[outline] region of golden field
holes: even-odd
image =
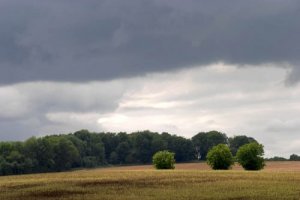
[[[300,162],[267,162],[266,168],[261,171],[244,171],[240,166],[234,166],[232,170],[224,171],[213,171],[204,163],[197,163],[177,164],[175,170],[155,170],[151,165],[137,166],[114,167],[85,170],[80,170],[69,172],[37,174],[30,175],[8,176],[0,177],[0,199],[6,200],[55,199],[84,199],[88,200],[105,199],[113,200],[124,199],[142,200],[159,199],[228,199],[237,200],[260,199],[300,199]]]

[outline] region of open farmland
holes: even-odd
[[[0,178],[0,199],[20,199],[24,200],[35,199],[100,199],[141,199],[145,200],[150,199],[300,199],[300,162],[268,162],[266,167],[263,171],[253,172],[245,171],[236,165],[233,170],[225,171],[211,171],[205,163],[199,163],[177,164],[175,170],[168,170],[163,171],[154,170],[150,165],[140,166],[117,167],[96,169],[90,170],[80,170],[71,172],[36,174],[32,175],[6,176]]]
[[[271,162],[267,162],[267,166],[265,167],[263,171],[271,171],[288,172],[286,171],[297,172],[297,170],[300,174],[300,162],[295,161],[289,162],[291,161],[279,161],[273,162],[269,161]],[[204,162],[196,162],[194,163],[182,163],[176,164],[176,170],[211,170],[209,166]],[[110,170],[108,171],[115,170],[149,170],[153,169],[153,165],[137,165],[135,166],[124,166],[118,167],[104,168],[101,170]],[[243,168],[237,164],[233,166],[232,170],[236,171],[237,170],[243,170]]]

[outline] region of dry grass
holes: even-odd
[[[263,171],[295,171],[293,172],[299,171],[300,173],[300,162],[294,162],[282,161],[271,162],[271,161],[266,163],[266,166]],[[209,166],[204,162],[196,162],[194,163],[180,163],[176,164],[176,170],[211,170]],[[153,169],[153,165],[138,165],[134,166],[124,166],[118,167],[104,168],[101,170],[149,170]],[[243,168],[237,164],[233,166],[232,170],[243,170]]]
[[[300,162],[268,162],[265,170],[257,172],[249,172],[242,170],[239,166],[235,166],[233,170],[225,171],[211,171],[205,163],[176,164],[176,170],[169,170],[161,171],[155,170],[150,166],[142,166],[120,167],[106,168],[90,170],[83,170],[61,173],[53,173],[17,176],[8,176],[0,178],[0,199],[10,200],[15,199],[26,200],[37,199],[41,200],[48,199],[61,199],[65,200],[74,199],[84,199],[88,200],[99,199],[131,199],[135,200],[166,199],[240,199],[300,199]]]

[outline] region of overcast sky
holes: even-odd
[[[266,156],[288,156],[293,153],[300,153],[300,21],[300,0],[255,0],[247,1],[233,0],[229,2],[222,0],[91,0],[51,0],[46,1],[34,0],[0,0],[0,140],[23,140],[33,135],[40,136],[48,134],[65,133],[87,128],[92,131],[132,131],[148,129],[159,132],[165,131],[186,137],[190,137],[201,131],[218,130],[230,136],[243,134],[254,137],[265,145]]]

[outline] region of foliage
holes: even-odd
[[[252,142],[257,142],[254,138],[245,136],[246,135],[240,135],[238,136],[230,137],[228,140],[229,145],[230,149],[231,152],[233,156],[235,156],[239,148],[244,145]]]
[[[175,167],[175,161],[174,156],[175,154],[171,152],[167,151],[160,151],[156,153],[155,153],[153,157],[153,165],[154,165],[156,169],[174,169]]]
[[[222,169],[226,170],[230,168],[234,163],[234,160],[232,155],[228,146],[224,144],[220,144],[216,146],[215,146],[208,152],[207,157],[207,162],[212,168],[213,169],[217,170]]]
[[[54,155],[55,169],[57,171],[61,171],[69,169],[73,167],[75,163],[79,161],[79,154],[78,150],[71,141],[66,139],[67,138],[60,138],[56,144],[54,146],[54,151],[55,157]]]
[[[195,148],[198,159],[205,160],[206,160],[206,156],[209,150],[213,147],[219,144],[226,144],[228,143],[228,139],[226,135],[226,134],[216,131],[212,131],[208,132],[201,132],[196,135],[193,138],[192,136],[192,141]]]
[[[229,143],[225,134],[216,131],[212,131],[205,133],[200,133],[189,139],[179,136],[169,134],[165,132],[161,134],[149,131],[141,131],[128,134],[126,132],[114,133],[96,133],[85,130],[81,130],[71,134],[52,135],[38,138],[32,137],[23,142],[0,142],[0,175],[19,174],[43,172],[65,171],[74,168],[103,166],[109,164],[143,164],[152,162],[152,155],[159,151],[167,150],[175,153],[175,158],[176,162],[186,162],[195,160],[198,153],[201,153],[201,159],[205,159],[207,151],[214,146],[221,143],[225,144]],[[197,147],[200,151],[195,151],[195,147]]]
[[[74,133],[75,134],[45,136],[40,138],[32,137],[23,142],[0,142],[0,175],[19,174],[39,172],[66,171],[72,168],[85,167],[95,167],[107,164],[117,164],[150,163],[153,154],[158,151],[168,149],[176,153],[176,157],[180,162],[194,160],[194,154],[191,140],[167,133],[160,134],[148,131],[136,132],[129,134],[123,132],[119,133],[93,133],[86,130],[82,130]]]
[[[287,161],[289,160],[283,157],[276,156],[271,158],[267,158],[264,160],[269,161]]]
[[[290,160],[293,161],[300,161],[300,156],[296,155],[297,154],[293,154],[290,156]]]
[[[239,149],[236,156],[237,160],[242,167],[247,170],[258,170],[263,169],[265,165],[263,155],[264,154],[263,145],[259,144],[256,142],[251,142],[253,143],[246,144],[239,148]]]
[[[116,152],[112,152],[110,155],[109,159],[109,163],[114,164],[119,164],[120,163],[119,160],[118,154]]]

